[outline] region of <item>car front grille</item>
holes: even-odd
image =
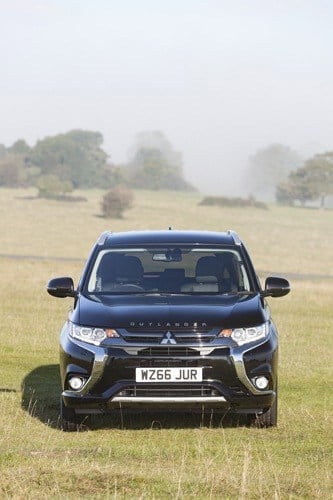
[[[216,391],[211,387],[203,385],[181,385],[177,384],[177,386],[151,386],[136,386],[130,387],[120,393],[122,396],[133,397],[180,397],[184,398],[189,397],[208,397],[216,395]]]
[[[138,344],[138,343],[149,344],[161,344],[167,333],[171,334],[173,339],[176,344],[206,344],[212,342],[216,337],[217,333],[216,329],[203,330],[197,331],[198,330],[177,329],[165,330],[167,329],[148,331],[150,330],[132,329],[122,329],[121,332],[122,337],[126,342]]]
[[[139,351],[140,356],[159,357],[169,357],[175,356],[177,357],[200,356],[200,352],[194,349],[186,347],[163,347],[157,346],[159,347],[150,347],[142,349]]]

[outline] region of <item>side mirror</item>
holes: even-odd
[[[51,295],[55,297],[61,298],[70,297],[75,297],[76,293],[74,289],[74,283],[72,278],[68,277],[58,277],[60,278],[55,278],[49,281],[47,285],[47,292]]]
[[[287,295],[290,291],[290,285],[288,281],[286,279],[278,277],[267,277],[265,283],[265,289],[262,294],[263,296],[280,297]]]

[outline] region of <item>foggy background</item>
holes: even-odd
[[[247,194],[242,177],[250,156],[273,143],[288,145],[305,158],[333,148],[333,74],[332,65],[333,33],[333,2],[322,0],[201,0],[60,0],[0,0],[1,29],[0,34],[1,65],[0,74],[0,142],[8,146],[18,139],[24,139],[32,146],[40,139],[76,128],[100,131],[104,137],[104,148],[114,163],[126,162],[138,132],[161,129],[175,149],[182,152],[185,178],[205,193]]]

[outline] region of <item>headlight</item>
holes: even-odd
[[[268,332],[268,323],[262,323],[264,324],[254,327],[245,328],[225,329],[221,330],[218,336],[221,337],[230,337],[240,346],[266,337]]]
[[[110,338],[116,338],[121,337],[116,330],[112,329],[95,328],[78,325],[71,323],[70,326],[70,336],[79,340],[96,345],[100,345],[105,339]]]

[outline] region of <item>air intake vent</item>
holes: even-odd
[[[158,357],[168,357],[172,356],[177,357],[200,356],[200,352],[194,349],[186,347],[164,347],[151,347],[140,350],[138,354],[141,356]]]

